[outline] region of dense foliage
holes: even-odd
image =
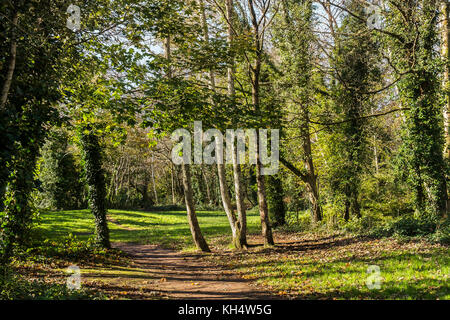
[[[448,24],[441,23],[441,0],[384,1],[379,7],[380,24],[375,25],[366,1],[255,0],[141,1],[122,0],[80,1],[81,18],[78,31],[67,27],[68,1],[41,1],[8,1],[1,4],[0,43],[0,190],[1,206],[0,254],[5,265],[17,249],[29,245],[30,233],[39,209],[72,209],[88,205],[94,217],[97,245],[109,249],[108,207],[146,209],[159,205],[186,206],[193,238],[200,250],[209,250],[196,216],[196,209],[223,207],[230,224],[232,242],[239,250],[246,247],[246,211],[254,207],[259,210],[264,245],[273,246],[272,227],[306,223],[311,228],[332,228],[383,235],[435,235],[434,239],[448,239],[448,195],[449,159],[444,156],[448,139],[448,120],[445,102],[449,94],[442,85],[448,75],[448,59],[436,49],[446,46],[441,35],[448,34]],[[230,164],[214,165],[194,161],[183,165],[173,164],[171,133],[177,129],[193,130],[195,121],[202,121],[204,131],[246,128],[263,129],[280,129],[280,171],[271,177],[262,175],[261,147],[256,148],[256,162],[238,163],[234,142]],[[204,147],[210,142],[201,140],[200,145]]]

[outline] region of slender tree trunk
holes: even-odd
[[[141,192],[143,197],[142,200],[142,206],[144,209],[145,210],[149,209],[153,202],[149,196],[148,185],[148,180],[147,175],[144,179],[144,184]]]
[[[313,223],[321,221],[322,217],[322,210],[320,205],[319,196],[318,178],[314,173],[314,171],[309,170],[308,172],[304,173],[298,169],[291,163],[284,158],[280,158],[280,162],[293,173],[297,176],[306,184],[308,192],[312,210],[312,219]],[[313,168],[311,165],[310,163],[311,168]]]
[[[232,232],[233,243],[236,248],[241,249],[246,246],[246,223],[245,212],[242,211],[242,205],[238,203],[237,206],[238,214],[238,218],[237,220],[231,204],[231,200],[229,195],[228,186],[226,182],[226,165],[217,163],[220,192],[224,209],[228,218]],[[199,0],[203,30],[206,43],[209,42],[209,37],[204,4],[204,0]],[[228,91],[230,95],[234,97],[234,84],[230,85],[234,80],[229,67],[228,72]],[[232,13],[232,0],[226,0],[227,16],[228,21],[231,21]],[[210,87],[214,92],[216,88],[215,83],[215,76],[212,70],[210,72]],[[232,26],[228,25],[228,41],[230,44],[232,40],[231,27]],[[237,190],[236,192],[237,202],[241,200]],[[241,183],[239,179],[234,185]],[[236,173],[234,172],[234,177],[236,180]],[[233,171],[236,169],[233,166]],[[233,93],[230,93],[231,89]]]
[[[274,245],[274,242],[272,233],[272,229],[270,223],[267,203],[265,185],[265,181],[264,177],[261,173],[262,168],[263,168],[262,164],[260,160],[260,154],[258,150],[257,155],[256,176],[257,180],[258,198],[259,209],[261,222],[262,232],[264,239],[264,245],[269,246]],[[259,131],[257,135],[259,142]],[[260,147],[258,142],[257,149]]]
[[[224,209],[231,227],[232,233],[233,243],[235,243],[236,235],[237,235],[236,228],[236,222],[237,220],[232,208],[230,196],[228,191],[228,187],[226,181],[225,164],[218,163],[217,166],[220,192]]]
[[[209,43],[209,32],[207,23],[205,7],[204,2],[203,0],[198,0],[200,8],[200,12],[204,37],[206,43]],[[215,90],[215,75],[213,70],[209,70],[210,80],[210,86],[211,90]]]
[[[350,203],[346,198],[345,202],[345,206],[344,219],[346,222],[349,221],[350,213]]]
[[[308,182],[310,183],[307,183],[307,187],[309,195],[309,199],[311,204],[312,216],[312,220],[314,224],[322,220],[322,211],[319,198],[319,194],[316,177],[315,177]]]
[[[8,95],[11,85],[15,68],[16,63],[17,49],[16,35],[16,31],[18,20],[18,13],[16,10],[13,15],[12,24],[11,40],[10,49],[10,54],[9,61],[7,66],[7,70],[2,90],[0,104],[0,110],[4,110],[7,100]]]
[[[377,142],[376,137],[374,134],[374,159],[375,169],[375,173],[378,174],[379,172],[379,164],[378,155],[378,151],[376,143]]]
[[[263,47],[262,43],[263,39],[260,32],[258,20],[255,13],[255,5],[253,0],[248,0],[253,31],[253,46],[255,53],[254,65],[250,65],[252,92],[252,103],[256,112],[260,112],[260,76],[262,60],[262,51]],[[259,130],[256,130],[257,134],[256,161],[256,171],[257,189],[259,209],[262,230],[262,234],[264,238],[264,243],[266,246],[274,245],[272,230],[270,223],[266,196],[264,176],[261,173],[263,167],[260,156]]]
[[[185,200],[187,211],[187,215],[193,240],[198,250],[205,252],[211,252],[206,241],[203,236],[200,228],[195,210],[191,180],[190,166],[186,164],[181,165],[182,170],[184,191],[185,195]]]
[[[236,248],[242,249],[243,248],[247,248],[247,240],[246,235],[247,231],[246,212],[244,201],[242,175],[240,165],[237,160],[237,150],[235,146],[235,142],[233,141],[232,155],[233,167],[233,173],[235,189],[236,206],[238,217],[235,223],[236,235],[234,243]],[[234,40],[232,28],[233,18],[233,0],[226,0],[226,13],[228,22],[229,22],[227,30],[227,41],[229,46],[232,46]],[[227,70],[227,79],[228,95],[235,102],[235,89],[234,85],[235,73],[234,58],[231,65]]]
[[[352,200],[352,204],[351,206],[352,210],[352,214],[358,218],[361,218],[361,214],[360,205],[358,199],[358,192],[354,192],[353,195]]]
[[[182,175],[184,194],[188,220],[190,227],[191,233],[195,244],[198,249],[204,252],[210,252],[209,246],[203,236],[199,225],[195,209],[192,186],[191,178],[190,165],[186,164],[181,164],[182,171]],[[165,45],[165,57],[170,64],[171,57],[171,50],[170,37],[166,37],[164,45]],[[170,65],[169,65],[167,69],[167,77],[170,78],[172,77],[172,71]]]
[[[175,189],[174,172],[174,168],[172,162],[171,164],[171,186],[172,200],[172,204],[174,205],[176,204]]]
[[[322,220],[322,209],[320,203],[317,176],[315,173],[315,169],[313,161],[313,157],[312,153],[310,132],[309,121],[309,110],[305,109],[307,110],[303,110],[305,120],[303,124],[303,131],[304,131],[302,135],[303,139],[303,148],[305,159],[305,165],[307,173],[306,178],[306,182],[309,193],[310,203],[311,201],[312,219],[313,223],[316,223]]]
[[[154,194],[155,199],[155,203],[157,206],[159,202],[158,199],[157,191],[156,187],[154,171],[154,156],[152,155],[151,172],[152,182]]]
[[[205,167],[201,166],[201,172],[203,180],[205,184],[207,196],[207,200],[209,205],[212,205],[212,200],[210,186],[207,177],[205,173],[204,168]]]
[[[243,187],[242,182],[242,175],[240,166],[237,162],[237,152],[236,148],[233,148],[233,172],[235,185],[236,203],[236,207],[238,214],[238,218],[236,222],[236,235],[235,244],[236,248],[243,249],[247,248],[247,240],[246,236],[247,230],[246,211],[244,203]]]

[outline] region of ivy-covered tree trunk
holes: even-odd
[[[15,155],[11,160],[8,165],[11,170],[4,202],[4,209],[0,221],[0,248],[2,264],[8,262],[16,245],[23,245],[27,242],[35,210],[31,201],[31,196],[34,186],[34,167],[35,169],[38,153],[38,145],[30,141],[28,137],[23,138],[28,141],[23,141],[18,147]]]
[[[200,228],[195,210],[192,186],[191,179],[190,167],[186,163],[181,165],[182,168],[183,182],[188,221],[190,226],[191,233],[195,244],[198,249],[204,252],[210,252],[209,246],[203,236]]]
[[[444,74],[443,85],[444,93],[446,98],[443,112],[444,118],[445,146],[445,150],[444,153],[446,158],[450,160],[450,134],[449,130],[450,112],[450,52],[449,48],[450,40],[450,27],[449,23],[450,15],[450,3],[447,1],[442,1],[441,8],[442,18],[442,40],[441,38],[442,46],[442,54],[445,65],[444,66]]]
[[[2,137],[0,137],[0,144],[2,145],[0,151],[0,210],[3,210],[3,203],[9,172],[7,165],[8,162],[11,158],[12,151],[10,147],[14,141],[10,138],[11,134],[8,129],[10,129],[8,123],[10,122],[9,115],[6,109],[7,105],[8,96],[13,78],[16,63],[17,53],[17,47],[16,30],[18,23],[18,11],[14,10],[12,14],[11,27],[11,35],[10,42],[9,59],[6,70],[6,74],[2,86],[0,102],[0,129],[2,133]]]
[[[312,150],[311,145],[311,135],[309,123],[309,109],[307,108],[301,107],[301,112],[303,115],[303,122],[300,130],[302,138],[302,143],[304,154],[303,156],[306,170],[305,181],[307,188],[310,202],[311,206],[311,212],[312,222],[315,224],[322,220],[322,208],[320,203],[319,194],[318,178],[315,172],[315,168],[313,160]]]
[[[405,74],[399,83],[399,90],[402,104],[410,108],[405,113],[406,119],[403,132],[403,142],[401,157],[411,188],[414,193],[416,210],[421,216],[444,216],[447,212],[447,199],[446,166],[443,154],[445,143],[442,122],[442,106],[439,101],[440,82],[438,78],[440,61],[435,49],[438,42],[438,11],[440,2],[436,0],[428,0],[416,1],[408,0],[401,3],[398,9],[393,10],[387,22],[388,31],[392,31],[403,36],[390,40],[395,53],[393,61],[397,70],[402,70]]]
[[[89,125],[86,129],[81,132],[81,143],[83,154],[84,165],[86,180],[89,191],[89,205],[92,213],[95,219],[95,224],[96,238],[98,245],[107,248],[111,247],[110,243],[109,230],[106,217],[107,213],[106,202],[106,189],[104,171],[102,167],[102,154],[98,136]]]
[[[367,156],[369,153],[368,132],[368,121],[363,117],[371,111],[371,97],[368,93],[378,84],[379,80],[377,45],[364,21],[349,14],[345,18],[335,38],[336,46],[331,61],[334,70],[337,70],[335,75],[336,81],[333,87],[333,111],[340,122],[334,127],[330,136],[332,157],[331,177],[333,189],[337,196],[344,201],[344,219],[348,220],[351,216],[360,217],[361,213],[359,200],[362,176],[369,160]],[[359,1],[354,0],[347,3],[346,8],[358,16],[364,16],[364,9]]]
[[[273,222],[274,226],[283,226],[286,222],[286,210],[285,205],[283,200],[284,194],[281,178],[277,175],[267,176],[267,196],[269,211],[270,218]]]
[[[4,210],[3,209],[3,203],[7,185],[10,171],[7,164],[11,159],[12,155],[14,151],[14,138],[13,140],[14,131],[17,132],[17,130],[12,129],[10,123],[10,118],[8,113],[0,110],[0,132],[3,132],[0,136],[0,211]]]
[[[287,0],[282,2],[282,9],[274,27],[275,42],[281,56],[281,65],[283,76],[278,80],[278,84],[285,96],[294,96],[295,103],[288,103],[289,110],[299,115],[292,122],[295,132],[299,137],[299,141],[294,143],[300,143],[302,152],[301,157],[304,170],[299,170],[285,159],[281,161],[306,184],[311,208],[312,223],[315,223],[322,220],[322,211],[319,199],[318,183],[313,159],[311,139],[310,114],[312,108],[311,98],[314,94],[313,81],[313,62],[315,58],[311,50],[314,37],[312,30],[313,1],[301,1]]]

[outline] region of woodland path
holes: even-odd
[[[143,299],[147,298],[190,299],[273,299],[274,296],[251,283],[249,280],[242,279],[230,271],[201,259],[201,255],[194,253],[185,253],[163,248],[157,245],[145,245],[130,243],[114,243],[113,247],[121,250],[128,254],[131,260],[131,264],[127,269],[132,272],[123,275],[117,274],[116,276],[110,275],[112,277],[107,282],[111,285],[108,291],[116,292],[121,289],[126,291],[120,291],[122,297]]]

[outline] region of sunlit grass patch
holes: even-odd
[[[220,261],[241,273],[244,278],[256,280],[259,284],[272,290],[280,295],[303,299],[450,299],[449,279],[450,269],[450,252],[448,247],[436,245],[431,245],[425,242],[415,242],[400,244],[394,239],[372,240],[356,240],[342,243],[338,240],[326,244],[306,241],[295,247],[283,246],[273,252],[267,251],[259,251],[227,256]],[[380,270],[379,274],[375,274],[374,270],[368,269],[371,265]],[[379,290],[375,285],[379,281]]]
[[[107,215],[111,218],[108,224],[112,242],[133,242],[145,244],[156,244],[179,249],[193,249],[193,243],[185,211],[170,211],[152,212],[121,210],[109,210]],[[42,238],[56,240],[60,239],[72,233],[80,239],[86,240],[94,234],[94,220],[89,210],[42,212],[37,230]],[[197,211],[198,219],[204,236],[209,240],[223,245],[223,239],[227,239],[228,243],[231,242],[230,233],[230,227],[225,213],[221,211]],[[259,217],[257,212],[251,210],[248,214],[248,233],[254,233],[259,231]]]

